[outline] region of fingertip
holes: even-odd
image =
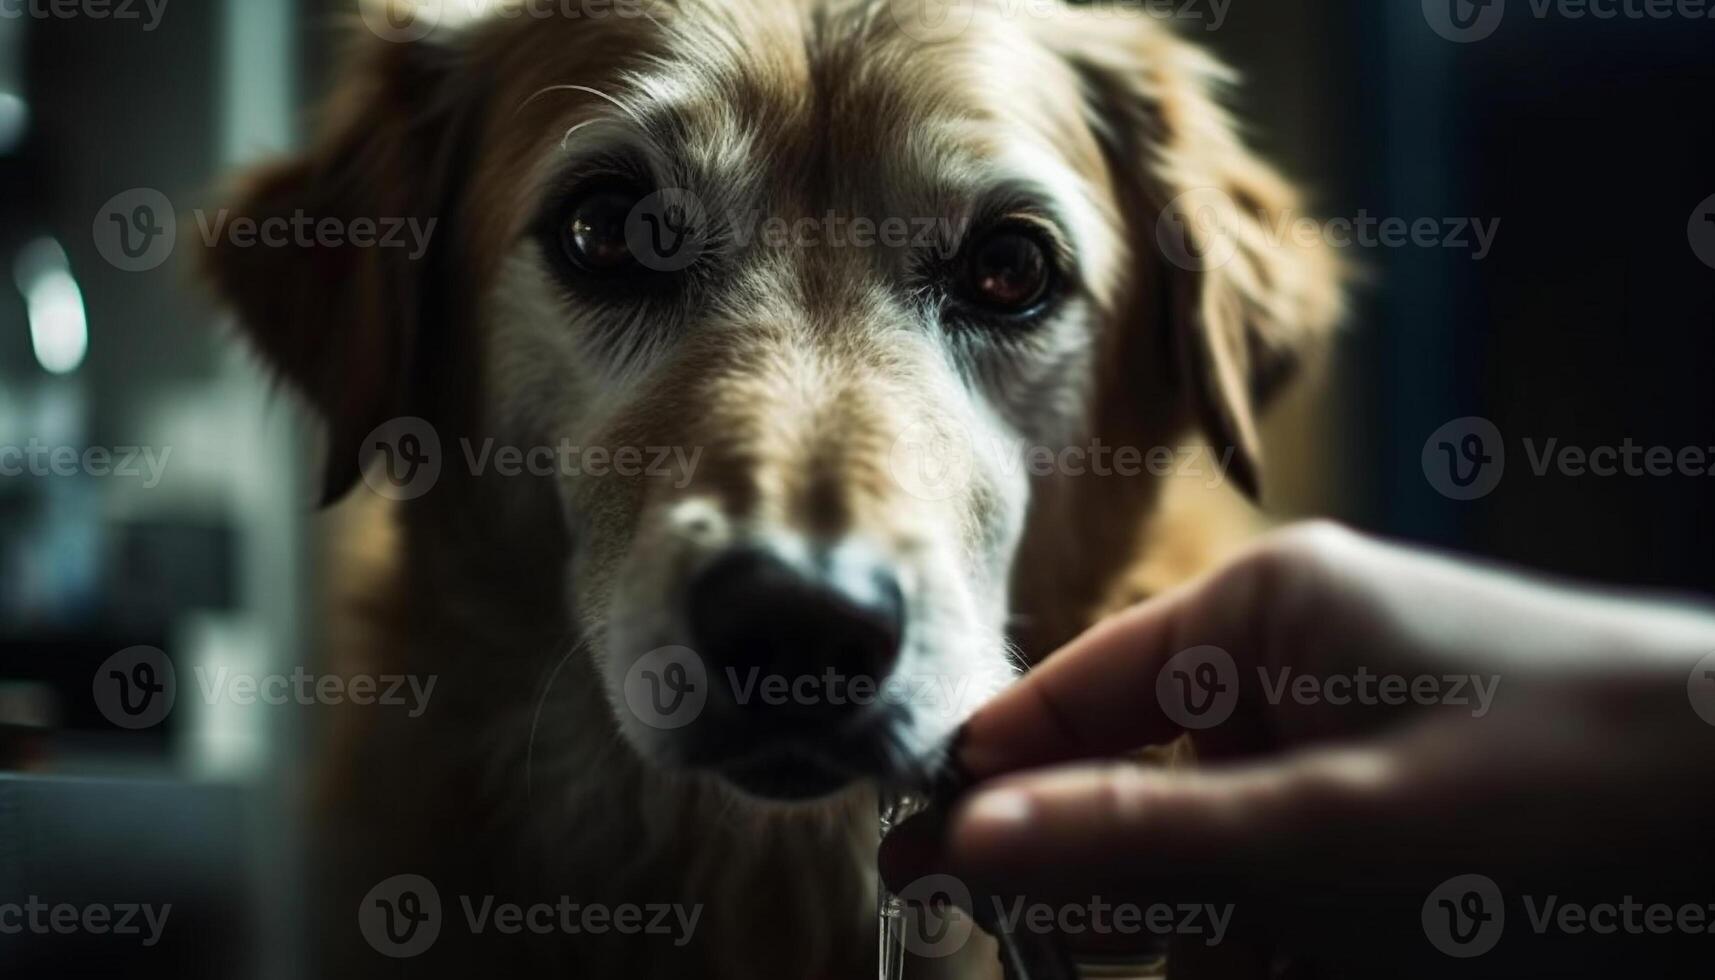
[[[1014,852],[1029,840],[1035,822],[1036,804],[1028,791],[1015,785],[976,791],[955,810],[949,825],[949,843],[962,863],[983,866]]]

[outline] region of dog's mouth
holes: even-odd
[[[747,795],[777,802],[807,802],[837,793],[855,780],[858,774],[820,754],[797,746],[786,746],[764,751],[721,766],[718,771],[725,780]]]
[[[781,728],[775,725],[739,724],[722,732],[724,736],[704,743],[691,765],[717,775],[742,793],[766,801],[788,803],[811,801],[836,794],[861,780],[891,785],[914,783],[929,764],[907,748],[903,734],[907,721],[895,711],[876,711],[835,729]]]

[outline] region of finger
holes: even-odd
[[[1212,771],[1174,773],[1120,764],[1069,767],[1003,778],[973,793],[950,817],[932,864],[993,889],[1051,896],[1105,889],[1121,894],[1167,896],[1175,898],[1285,895],[1340,864],[1338,855],[1354,848],[1381,849],[1367,838],[1393,833],[1408,822],[1398,812],[1400,798],[1392,757],[1372,748],[1306,752],[1269,765]]]
[[[978,711],[967,724],[960,745],[960,763],[974,780],[1075,759],[1110,755],[1171,740],[1184,730],[1157,703],[1157,682],[1163,667],[1173,656],[1189,646],[1211,645],[1229,653],[1249,647],[1247,633],[1257,618],[1255,577],[1240,570],[1219,574],[1155,598],[1092,628]]]

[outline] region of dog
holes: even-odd
[[[513,4],[411,40],[360,30],[308,149],[241,177],[230,212],[257,221],[409,220],[435,230],[421,255],[357,244],[210,245],[205,269],[254,351],[325,423],[324,499],[337,502],[406,447],[438,442],[439,474],[427,492],[357,493],[333,515],[332,580],[368,596],[353,625],[327,629],[341,670],[439,679],[421,716],[353,708],[326,735],[313,855],[326,972],[364,975],[408,954],[414,976],[488,972],[596,977],[858,977],[875,970],[876,792],[932,774],[954,732],[979,702],[1111,608],[1206,566],[1245,513],[1169,471],[1090,472],[1091,447],[1173,448],[1200,433],[1211,477],[1255,497],[1262,474],[1257,418],[1340,319],[1341,273],[1324,249],[1270,239],[1270,223],[1300,206],[1289,184],[1245,146],[1221,100],[1229,71],[1140,9],[971,1],[928,11],[916,0],[619,0],[597,16],[561,5]],[[374,937],[365,916],[427,921],[427,891],[440,906],[430,942]],[[918,967],[951,976],[991,976],[993,952],[978,945]],[[408,905],[388,888],[420,882]]]

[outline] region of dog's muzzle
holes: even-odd
[[[796,556],[753,544],[714,554],[689,581],[685,601],[692,643],[710,672],[710,703],[700,761],[752,796],[782,800],[809,799],[834,792],[857,777],[885,774],[889,758],[887,738],[899,707],[878,696],[898,662],[908,613],[897,571],[873,551],[848,544],[837,549],[806,549]]]

